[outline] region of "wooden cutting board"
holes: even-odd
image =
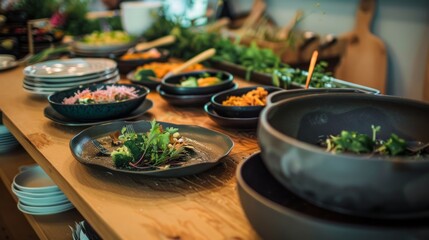
[[[361,0],[357,11],[355,27],[352,31],[345,34],[340,37],[340,41],[344,41],[345,46],[343,55],[335,73],[335,77],[340,79],[378,89],[383,93],[385,93],[386,87],[387,63],[387,55],[385,46],[382,40],[370,32],[370,27],[375,10],[376,0]]]
[[[429,48],[428,51],[426,63],[426,70],[425,81],[423,87],[423,100],[429,102]]]

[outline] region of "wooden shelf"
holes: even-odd
[[[20,148],[6,154],[0,154],[0,177],[4,186],[0,186],[0,195],[2,196],[0,223],[3,228],[4,236],[6,233],[10,239],[33,239],[37,238],[44,239],[72,239],[71,231],[69,227],[70,226],[74,227],[75,223],[83,220],[83,218],[77,210],[75,209],[62,213],[52,215],[40,216],[35,216],[21,213],[16,207],[17,199],[10,187],[13,181],[14,176],[19,172],[19,166],[26,165],[35,164],[34,160],[27,154],[25,150],[20,147]],[[15,201],[3,201],[3,199],[12,199]],[[0,238],[2,238],[2,233],[0,233]],[[30,225],[33,229],[29,229]],[[24,221],[26,218],[27,222]]]

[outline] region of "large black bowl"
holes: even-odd
[[[201,71],[195,71],[178,74],[172,75],[167,77],[162,80],[161,84],[162,88],[166,93],[178,95],[200,95],[211,94],[219,92],[228,89],[232,86],[233,82],[233,75],[227,72],[214,70],[203,70]],[[207,74],[210,76],[218,76],[222,82],[215,85],[202,87],[186,87],[180,86],[180,82],[184,79],[190,77],[194,77],[198,78],[204,76],[202,75]]]
[[[87,121],[102,120],[121,117],[130,113],[136,109],[145,99],[150,90],[144,86],[128,84],[98,84],[90,86],[75,88],[54,93],[48,96],[48,100],[53,109],[62,115],[70,119],[84,122]],[[138,94],[137,98],[127,100],[118,102],[108,103],[80,104],[63,104],[63,99],[74,95],[77,91],[81,91],[87,89],[93,91],[100,88],[104,89],[107,86],[124,86],[136,88]]]
[[[416,239],[429,239],[429,219],[389,220],[372,219],[350,216],[323,209],[309,203],[287,189],[274,178],[265,166],[261,158],[260,154],[255,154],[240,164],[237,170],[237,180],[239,199],[246,216],[253,227],[262,239],[277,240],[277,239],[322,240],[359,240],[363,239],[368,240],[375,240],[386,239],[393,240]]]
[[[397,156],[393,157],[372,155],[359,155],[348,153],[331,153],[316,145],[319,137],[339,134],[342,130],[355,131],[371,135],[371,125],[382,126],[378,138],[387,139],[392,132],[408,141],[429,142],[429,104],[397,97],[366,94],[350,94],[333,93],[304,96],[284,100],[266,107],[261,114],[258,129],[258,139],[264,161],[273,176],[289,189],[305,199],[325,208],[349,214],[383,218],[403,218],[429,215],[429,166],[429,155],[420,158]]]
[[[258,86],[253,86],[251,87],[246,87],[232,90],[228,90],[218,93],[211,98],[212,105],[215,111],[221,116],[233,118],[253,118],[258,117],[260,113],[265,106],[225,106],[221,103],[226,100],[231,96],[241,96],[246,93],[250,91],[255,90]],[[280,88],[268,86],[260,86],[264,88],[269,94],[278,91],[282,89]]]

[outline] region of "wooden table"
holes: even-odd
[[[69,148],[69,142],[72,137],[85,128],[79,127],[70,127],[59,125],[44,117],[43,110],[49,104],[45,98],[34,96],[24,91],[22,87],[23,76],[21,67],[0,73],[0,108],[3,113],[3,122],[10,130],[29,154],[48,174],[67,196],[77,209],[104,239],[257,239],[258,237],[248,222],[240,205],[237,193],[235,176],[237,164],[259,150],[255,131],[239,131],[221,128],[207,117],[202,108],[172,107],[155,92],[149,94],[148,98],[154,102],[154,107],[146,114],[137,120],[149,120],[155,118],[156,120],[181,124],[193,124],[223,132],[231,137],[235,143],[233,150],[219,165],[201,174],[179,178],[153,178],[137,175],[119,173],[86,166],[74,159]],[[250,83],[237,79],[240,87],[251,85]]]

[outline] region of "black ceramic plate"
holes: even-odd
[[[110,156],[98,156],[97,151],[90,141],[93,139],[98,139],[107,136],[111,133],[120,130],[127,124],[131,124],[137,133],[147,132],[150,128],[150,122],[146,121],[129,122],[120,121],[94,126],[84,130],[72,138],[70,142],[70,147],[73,155],[80,163],[102,167],[114,171],[152,176],[161,177],[178,177],[200,173],[218,164],[221,159],[229,154],[234,144],[230,137],[221,133],[208,129],[197,126],[187,125],[179,125],[163,122],[159,122],[164,129],[168,127],[178,128],[181,135],[189,141],[194,148],[196,156],[192,156],[184,165],[161,170],[135,170],[118,169],[114,165]]]
[[[101,124],[111,122],[111,121],[128,120],[136,118],[142,115],[146,112],[153,107],[153,103],[150,99],[145,99],[145,101],[135,110],[128,115],[121,118],[112,119],[100,121],[85,122],[81,122],[70,119],[67,118],[55,111],[51,106],[47,106],[44,110],[44,116],[52,121],[61,125],[70,126],[89,126]]]
[[[136,80],[134,76],[136,71],[132,71],[127,74],[126,78],[131,81],[131,82],[135,84],[139,84],[147,87],[151,89],[157,89],[155,88],[161,84],[161,79],[151,80],[147,78],[140,80]]]
[[[218,124],[223,127],[239,129],[256,129],[257,127],[258,122],[259,118],[258,117],[250,118],[234,118],[224,117],[219,115],[214,111],[213,106],[211,102],[209,102],[205,104],[204,109],[205,111],[208,115],[210,119],[211,119]]]
[[[160,94],[162,98],[169,102],[169,104],[177,106],[202,106],[208,102],[209,102],[211,98],[215,93],[208,94],[202,95],[183,95],[169,94],[164,91],[161,85],[160,84],[157,88],[158,93]],[[235,89],[239,86],[238,85],[237,83],[233,83],[232,87],[229,89]]]
[[[161,81],[161,85],[163,89],[166,93],[178,95],[202,95],[216,93],[224,90],[229,89],[232,84],[233,80],[233,75],[227,72],[214,70],[201,70],[199,71],[195,71],[177,74],[172,75],[165,78]],[[202,87],[187,87],[179,86],[182,80],[190,77],[194,77],[198,79],[206,74],[212,77],[217,77],[222,81],[219,83],[214,85]]]
[[[165,49],[158,49],[161,55],[159,58],[135,59],[137,60],[121,60],[122,55],[118,57],[114,60],[118,63],[118,68],[120,73],[122,74],[126,74],[134,70],[138,67],[148,63],[155,62],[165,62],[168,60],[169,56],[169,51]],[[145,50],[147,51],[151,50],[149,49],[150,50]]]
[[[263,239],[297,239],[304,240],[309,239],[328,240],[338,240],[349,239],[356,240],[363,239],[367,240],[392,239],[429,239],[429,219],[387,220],[371,219],[340,214],[323,209],[311,204],[300,198],[281,185],[269,172],[265,166],[259,153],[250,157],[241,164],[237,171],[237,177],[239,197],[242,206],[248,219],[253,227]]]

